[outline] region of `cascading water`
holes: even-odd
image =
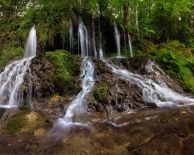
[[[100,18],[98,18],[98,23],[99,21],[98,25],[99,23],[98,28],[100,38],[99,51],[99,59],[104,61],[104,54],[102,46],[102,40],[101,29],[101,25]]]
[[[92,63],[87,59],[89,58],[84,58],[81,65],[81,71],[82,87],[82,91],[78,94],[76,98],[71,104],[68,108],[66,112],[65,117],[67,119],[72,119],[74,117],[75,113],[77,114],[83,112],[85,109],[84,102],[85,104],[85,99],[84,99],[86,95],[90,92],[94,84],[94,67]]]
[[[81,53],[82,57],[87,56],[88,56],[88,47],[89,49],[88,42],[88,34],[87,29],[82,20],[81,18],[79,22],[79,27],[78,32],[79,40],[81,48]]]
[[[97,58],[97,51],[96,47],[95,34],[95,30],[94,19],[92,19],[92,37],[93,47],[94,53],[94,57]]]
[[[133,51],[132,47],[131,38],[130,34],[128,34],[128,41],[130,53],[130,56],[133,57]]]
[[[64,117],[58,121],[65,125],[72,124],[76,124],[80,125],[81,124],[77,122],[73,122],[76,115],[78,115],[85,112],[86,108],[86,104],[85,98],[87,94],[91,91],[94,85],[94,67],[93,65],[88,58],[88,46],[87,30],[83,23],[82,19],[79,25],[79,31],[81,50],[81,54],[83,59],[81,65],[81,77],[80,75],[82,82],[82,88],[81,92],[77,95],[76,99],[71,103],[66,112]]]
[[[112,68],[113,73],[117,75],[117,76],[134,84],[137,84],[139,88],[141,88],[143,96],[144,101],[150,103],[154,103],[158,105],[156,106],[167,106],[179,104],[192,104],[194,103],[194,99],[187,96],[182,95],[176,92],[169,88],[165,82],[160,79],[155,82],[151,79],[142,75],[133,73],[128,71],[124,69],[122,69],[117,66],[115,66],[106,62],[108,66]],[[153,63],[149,63],[147,67],[148,71],[148,72],[152,72],[156,73],[158,72],[154,69],[153,65],[156,65]],[[159,68],[157,65],[156,68]]]
[[[104,56],[102,46],[100,46],[99,51],[99,58],[100,60],[104,60]]]
[[[114,23],[114,35],[117,49],[117,57],[121,57],[121,53],[120,42],[120,32],[119,31],[116,23]]]
[[[19,93],[21,84],[23,83],[25,74],[28,70],[30,73],[30,67],[31,59],[36,56],[36,50],[37,44],[36,31],[35,26],[33,26],[29,34],[27,42],[25,49],[25,55],[23,59],[16,61],[13,62],[5,67],[5,69],[0,75],[0,106],[2,107],[9,108],[18,106],[22,100]]]
[[[69,47],[70,45],[69,49],[70,47],[70,52],[72,52],[72,50],[73,46],[72,48],[73,42],[73,27],[72,20],[70,18],[69,25],[69,45],[70,43]]]

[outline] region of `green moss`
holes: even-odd
[[[73,93],[78,91],[79,87],[78,82],[79,80],[75,78],[78,77],[80,73],[80,59],[76,56],[69,54],[70,53],[64,50],[56,50],[58,51],[50,52],[46,52],[45,56],[51,63],[53,67],[54,73],[52,77],[54,83],[57,91],[58,93],[59,91],[60,95],[65,95]]]
[[[4,66],[10,62],[11,60],[21,57],[23,53],[23,49],[19,47],[9,46],[7,46],[4,50],[0,51],[0,68],[4,67]]]
[[[95,90],[94,95],[95,100],[101,103],[106,103],[108,99],[106,98],[108,98],[109,88],[107,84],[103,84],[101,85]]]
[[[38,129],[40,127],[47,125],[47,123],[44,118],[41,117],[38,113],[25,111],[22,111],[18,113],[13,116],[9,119],[7,124],[5,128],[5,131],[12,134],[15,133],[22,132],[26,132],[31,131],[31,132]]]

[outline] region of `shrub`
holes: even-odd
[[[155,51],[154,56],[151,57],[153,58],[161,64],[164,68],[169,73],[175,78],[182,83],[182,84],[185,89],[185,90],[194,92],[194,57],[193,57],[190,49],[186,48],[185,48],[184,44],[181,43],[177,41],[171,41],[171,42],[161,45],[160,49],[156,52]]]
[[[103,84],[101,85],[96,89],[94,93],[94,97],[98,102],[102,103],[106,103],[108,99],[109,88],[108,87],[106,84]]]
[[[2,68],[11,61],[11,60],[16,59],[22,56],[23,52],[23,49],[19,47],[9,46],[8,46],[3,50],[1,51],[0,56],[0,68]]]
[[[78,57],[76,56],[71,55],[70,53],[64,50],[56,50],[58,51],[50,52],[46,52],[45,57],[51,62],[54,72],[52,78],[53,81],[55,86],[56,91],[60,93],[60,95],[67,95],[78,91],[79,90],[78,79],[74,78],[77,77],[78,77],[80,73],[80,61]]]

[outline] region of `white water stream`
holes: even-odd
[[[142,91],[144,101],[150,103],[155,103],[158,107],[165,106],[180,105],[184,104],[185,105],[189,104],[194,104],[194,99],[189,96],[182,95],[176,92],[169,88],[165,82],[161,79],[159,77],[160,77],[159,73],[155,70],[153,66],[156,65],[152,62],[150,63],[146,66],[148,70],[148,72],[153,72],[159,75],[157,81],[156,82],[149,78],[145,76],[138,74],[127,71],[129,70],[119,68],[119,67],[106,62],[108,66],[112,68],[113,73],[117,75],[118,77],[128,81],[134,84],[137,84],[138,86]],[[161,69],[157,66],[154,66],[159,69]]]
[[[73,24],[71,19],[70,18],[69,25],[69,49],[71,53],[73,49]]]
[[[115,41],[117,49],[117,57],[121,57],[121,50],[120,43],[121,45],[120,40],[120,32],[119,31],[116,23],[114,23],[114,33]]]
[[[78,32],[80,47],[81,45],[81,56],[83,57],[88,56],[88,51],[89,45],[88,34],[87,29],[82,20],[83,19],[80,19],[79,24]]]
[[[82,62],[81,69],[82,88],[82,91],[78,94],[76,98],[70,105],[67,110],[65,114],[65,119],[71,120],[72,122],[72,118],[76,115],[80,115],[78,114],[81,113],[85,112],[86,108],[85,100],[85,96],[90,92],[94,85],[94,67],[92,63],[87,59],[89,58],[84,58]]]
[[[20,103],[22,100],[22,99],[19,94],[21,84],[23,83],[26,72],[29,71],[30,73],[30,69],[31,59],[36,56],[37,40],[36,35],[36,31],[35,26],[33,26],[30,32],[28,37],[27,42],[25,49],[25,55],[23,59],[15,61],[6,66],[3,72],[1,73],[0,74],[0,107],[10,108],[13,107],[17,107]]]
[[[132,47],[131,38],[130,34],[128,34],[128,41],[130,53],[130,57],[133,57],[133,51]]]

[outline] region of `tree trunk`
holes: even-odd
[[[130,22],[130,9],[128,3],[126,2],[123,7],[124,12],[123,10],[124,14],[123,13],[124,20],[125,25],[126,24]]]

